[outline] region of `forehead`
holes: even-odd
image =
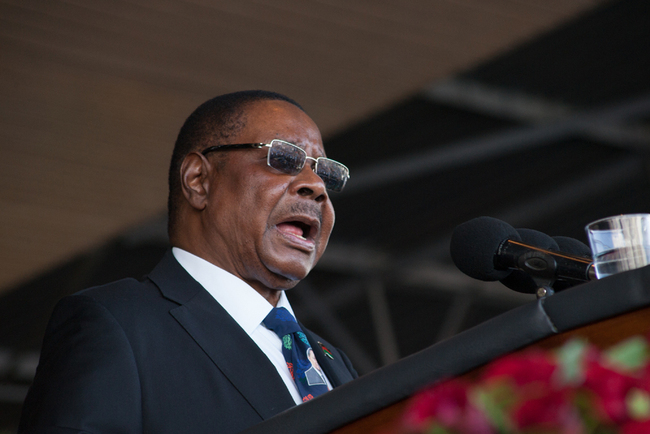
[[[295,144],[306,149],[310,153],[325,155],[324,148],[320,131],[312,119],[303,111],[293,104],[280,100],[264,100],[247,104],[243,109],[245,120],[245,125],[236,139],[243,143],[267,143],[274,139],[281,139]]]

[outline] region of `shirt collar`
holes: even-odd
[[[182,249],[173,246],[172,251],[175,258],[188,273],[193,278],[207,290],[215,299],[244,330],[247,334],[251,335],[269,313],[273,307],[265,298],[243,280],[205,260]],[[295,317],[294,313],[284,292],[282,290],[277,307],[284,307]]]

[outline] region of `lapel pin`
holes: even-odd
[[[324,344],[319,341],[318,342],[318,343],[321,347],[325,356],[326,356],[333,360],[334,358],[331,352]]]

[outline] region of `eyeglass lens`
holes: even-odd
[[[317,160],[316,167],[316,173],[324,181],[326,189],[338,192],[342,190],[347,180],[347,175],[339,163],[328,159],[321,158]]]
[[[302,169],[306,160],[306,153],[301,149],[292,145],[277,141],[272,141],[268,156],[268,165],[284,173],[291,175],[297,175]]]
[[[274,140],[268,154],[268,165],[284,173],[291,175],[297,175],[302,169],[306,161],[306,152],[302,149],[292,144]],[[347,169],[341,164],[335,161],[324,158],[318,158],[314,169],[316,174],[323,179],[326,189],[338,192],[342,190],[348,178]]]

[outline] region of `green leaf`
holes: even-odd
[[[453,434],[453,431],[450,431],[441,425],[439,424],[435,424],[433,425],[427,429],[426,434]]]
[[[561,379],[562,384],[578,385],[582,383],[584,379],[583,359],[588,347],[587,341],[583,339],[572,339],[565,343],[563,346],[556,350],[556,355],[560,370]]]
[[[484,385],[471,390],[469,398],[476,407],[483,410],[483,413],[493,427],[497,428],[498,432],[509,432],[512,426],[512,423],[509,415],[510,411],[516,400],[516,395],[514,390],[506,381],[497,381],[489,385]]]
[[[648,343],[642,336],[635,336],[624,341],[608,349],[604,354],[604,358],[606,362],[614,367],[624,370],[633,370],[644,366],[648,361]]]
[[[626,406],[628,413],[632,419],[639,420],[647,420],[650,416],[650,395],[645,391],[633,387],[628,393],[625,399]]]

